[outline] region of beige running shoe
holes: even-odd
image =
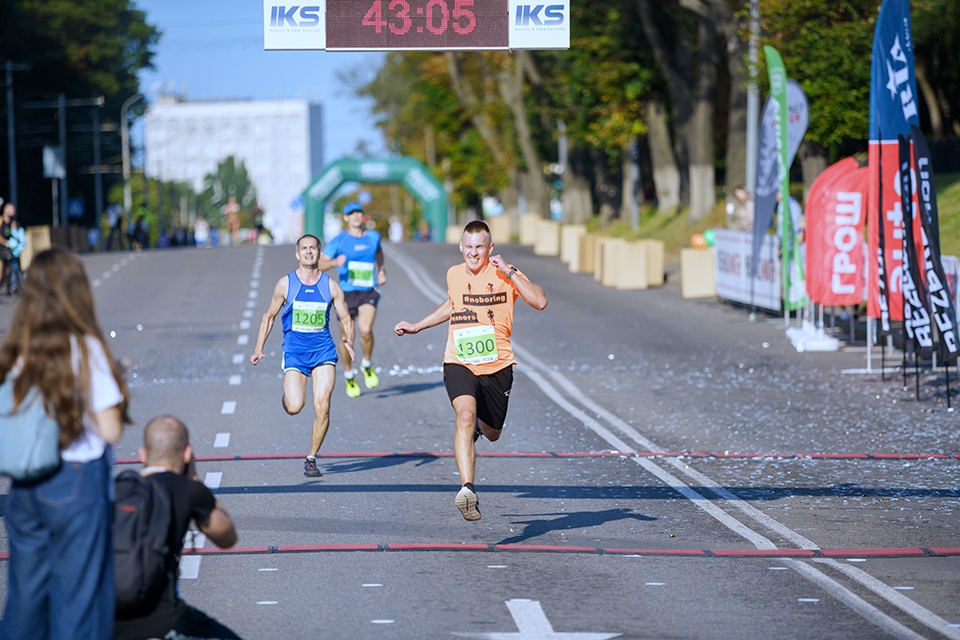
[[[472,521],[476,521],[481,519],[481,514],[479,510],[479,502],[476,493],[464,486],[458,493],[455,500],[455,504],[462,514],[465,520]]]

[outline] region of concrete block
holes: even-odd
[[[596,281],[600,282],[603,286],[607,286],[611,287],[616,286],[618,274],[620,269],[620,253],[626,243],[625,239],[619,238],[611,238],[607,237],[602,239],[598,243],[598,250],[594,276]]]
[[[552,220],[539,220],[537,234],[537,239],[534,245],[534,254],[542,256],[558,256],[560,253],[560,223]]]
[[[460,243],[462,236],[462,227],[458,225],[450,225],[446,227],[446,233],[445,235],[446,243],[458,245]]]
[[[716,296],[716,286],[714,270],[714,261],[713,250],[709,248],[683,248],[681,252],[681,293],[683,298],[707,298]]]
[[[34,256],[43,251],[51,247],[51,234],[49,225],[35,226],[25,228],[27,239],[27,243],[25,248],[20,257],[21,269],[25,271],[28,269]]]
[[[593,233],[591,234],[585,234],[580,237],[580,251],[578,268],[577,273],[595,273],[596,267],[597,246],[600,239],[606,237],[599,234]]]
[[[643,239],[638,241],[646,245],[646,250],[647,264],[646,262],[647,281],[649,286],[663,286],[665,278],[664,272],[664,245],[663,241],[651,239]]]
[[[582,224],[569,224],[561,226],[560,255],[561,262],[568,264],[570,271],[575,273],[579,271],[580,253],[580,240],[582,236],[586,234],[586,226]]]
[[[633,241],[620,244],[616,250],[615,267],[616,271],[611,277],[617,289],[628,290],[647,289],[649,285],[648,255],[650,247],[646,241]],[[604,276],[608,275],[605,271]]]
[[[539,223],[542,219],[540,215],[536,214],[527,213],[520,216],[520,244],[526,246],[532,246],[536,244],[539,231]]]
[[[506,244],[510,242],[511,221],[509,215],[504,214],[489,218],[486,221],[490,229],[493,244]]]

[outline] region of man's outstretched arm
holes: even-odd
[[[395,326],[394,331],[398,336],[402,336],[406,334],[415,334],[423,330],[440,324],[449,320],[452,310],[452,303],[448,298],[435,310],[416,323],[410,323],[406,321],[401,321]]]
[[[288,276],[284,276],[276,283],[269,306],[262,318],[258,334],[257,342],[254,353],[250,357],[251,364],[256,365],[259,361],[265,357],[263,351],[267,339],[272,329],[277,315],[285,302],[288,285]]]

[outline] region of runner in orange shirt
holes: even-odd
[[[500,255],[490,255],[493,245],[488,225],[476,219],[465,226],[460,244],[464,262],[449,269],[447,273],[448,298],[434,311],[415,324],[403,320],[395,326],[396,335],[414,334],[449,320],[448,335],[443,363],[445,385],[456,416],[454,452],[462,486],[454,502],[466,520],[475,521],[481,518],[475,487],[475,443],[481,434],[493,442],[499,439],[506,415],[515,362],[510,341],[516,299],[521,298],[534,309],[542,310],[548,305],[544,291],[513,266],[505,262]]]

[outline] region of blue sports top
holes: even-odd
[[[285,302],[281,309],[281,323],[284,336],[282,350],[286,353],[309,353],[335,347],[329,331],[330,310],[332,299],[330,292],[330,279],[326,274],[322,274],[316,285],[304,285],[294,270],[288,275],[288,290]]]
[[[346,263],[338,268],[340,286],[345,292],[354,291],[364,291],[376,288],[377,278],[376,256],[381,247],[381,237],[378,231],[366,230],[361,238],[355,237],[345,231],[332,238],[323,250],[323,254],[331,258],[335,258],[340,255],[345,255],[347,259]]]

